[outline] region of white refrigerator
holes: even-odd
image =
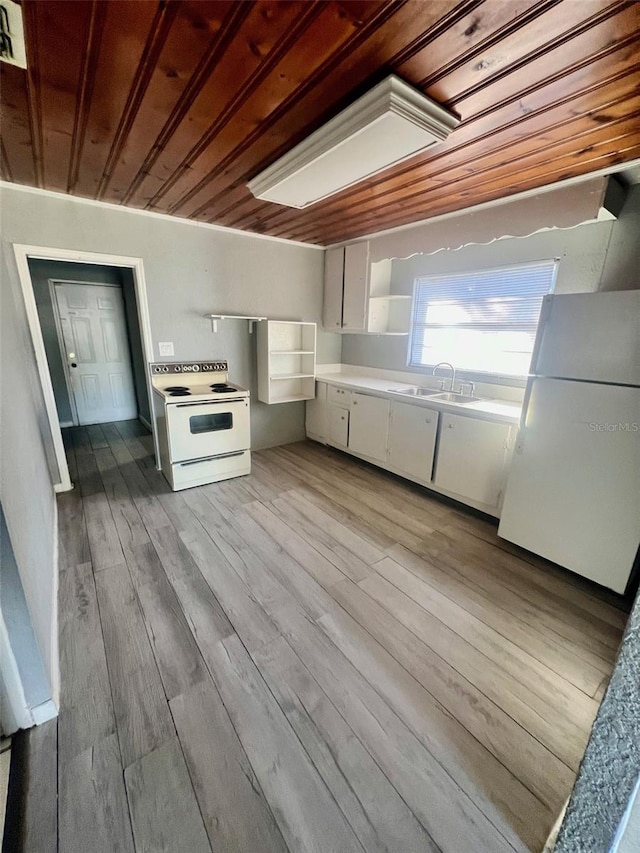
[[[640,538],[640,291],[553,295],[544,298],[520,426],[507,484],[498,535],[619,593],[624,593],[638,553]]]

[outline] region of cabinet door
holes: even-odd
[[[441,414],[440,437],[434,482],[439,487],[453,493],[491,507],[497,507],[504,482],[506,461],[511,430],[511,425],[485,421],[470,417],[447,414]]]
[[[323,322],[324,328],[330,331],[340,331],[342,327],[343,295],[344,260],[345,252],[344,248],[326,250],[325,255],[325,274],[324,289]]]
[[[348,409],[333,405],[328,406],[328,419],[329,443],[338,447],[347,448],[349,437],[349,428],[350,414]]]
[[[324,440],[327,434],[327,384],[323,382],[316,382],[315,394],[315,398],[306,402],[306,434]]]
[[[389,463],[394,469],[402,472],[410,478],[427,482],[431,480],[438,422],[439,412],[420,406],[392,402],[389,429]]]
[[[344,269],[344,286],[342,320],[343,331],[366,331],[366,319],[369,285],[370,266],[369,261],[369,242],[363,242],[345,246]]]
[[[349,449],[362,455],[386,463],[387,451],[389,411],[390,404],[388,400],[358,393],[353,393],[350,417],[349,442]]]

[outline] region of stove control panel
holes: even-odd
[[[152,374],[169,374],[188,373],[211,372],[228,372],[228,363],[225,361],[213,361],[209,362],[166,363],[154,363],[150,365],[150,370]]]

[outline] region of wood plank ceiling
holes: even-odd
[[[281,237],[327,244],[463,208],[640,158],[640,3],[621,0],[298,0],[244,0],[23,0],[29,67],[27,71],[1,64],[2,176],[9,181]],[[302,211],[254,200],[245,183],[392,71],[461,117],[461,123],[444,144]]]

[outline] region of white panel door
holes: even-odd
[[[389,410],[390,405],[389,400],[362,394],[354,393],[352,397],[349,431],[349,449],[362,455],[386,463],[387,453]]]
[[[447,491],[493,508],[498,506],[504,482],[506,461],[512,427],[510,425],[480,420],[474,417],[462,416],[442,413],[440,421],[440,436],[434,481],[437,486]]]
[[[84,425],[137,418],[138,412],[126,323],[124,302],[121,288],[115,286],[75,283],[55,283],[55,294],[63,341],[64,354],[79,424]]]
[[[524,429],[520,431],[510,468],[498,535],[620,593],[625,589],[640,539],[640,388],[536,378],[533,384]]]
[[[366,319],[369,290],[370,265],[369,260],[369,242],[363,242],[345,246],[344,273],[344,288],[342,322],[343,331],[366,331]]]
[[[389,425],[388,462],[393,469],[401,472],[411,479],[425,481],[431,480],[438,422],[438,412],[419,406],[392,402]]]

